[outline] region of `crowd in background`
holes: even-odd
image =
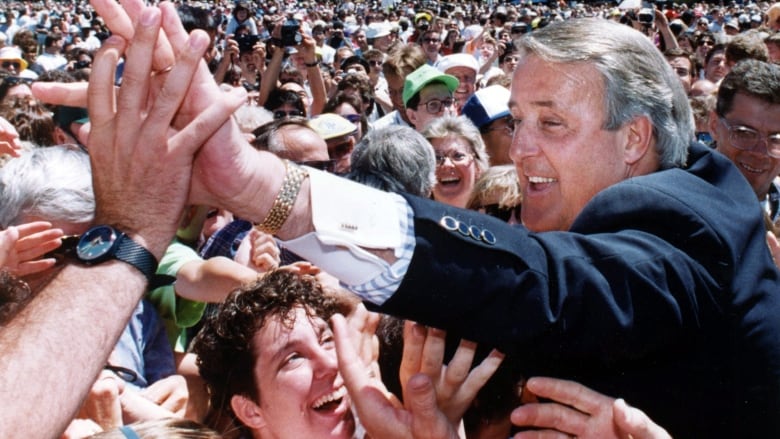
[[[734,97],[743,92],[757,97],[770,115],[779,111],[780,3],[585,3],[489,2],[242,1],[174,2],[185,30],[202,29],[211,37],[203,58],[215,82],[227,93],[236,88],[246,90],[246,100],[232,115],[253,146],[295,163],[331,173],[386,191],[409,193],[460,208],[476,210],[511,224],[521,224],[522,199],[511,145],[517,121],[509,103],[516,65],[522,61],[516,40],[558,22],[588,17],[619,22],[645,34],[669,62],[689,99],[697,140],[727,156],[744,173],[765,213],[767,231],[773,232],[780,215],[780,130],[757,129],[758,113],[727,119],[750,104]],[[361,432],[360,421],[343,415],[349,408],[344,386],[333,385],[315,395],[299,383],[320,375],[336,376],[334,338],[348,338],[329,328],[328,320],[347,306],[321,293],[339,289],[335,267],[314,267],[266,229],[216,206],[191,206],[184,212],[176,238],[167,249],[149,291],[135,309],[109,361],[63,437],[151,437],[155,428],[172,438],[176,428],[202,429],[203,437],[326,437],[336,431]],[[0,325],[12,318],[52,276],[52,270],[73,253],[79,238],[93,222],[95,207],[87,145],[91,118],[84,105],[62,104],[63,99],[32,92],[36,82],[88,83],[95,54],[113,33],[106,21],[86,2],[9,2],[0,5],[0,233],[3,265]],[[447,361],[471,364],[476,349],[481,366],[459,382],[473,385],[466,402],[443,411],[457,423],[463,418],[465,437],[505,437],[517,431],[509,421],[510,410],[530,401],[516,391],[524,386],[541,397],[554,385],[577,386],[570,382],[539,382],[529,386],[510,357],[502,363],[497,351],[449,346]],[[445,335],[388,317],[379,318],[358,306],[350,321],[367,336],[356,355],[371,359],[368,375],[381,377],[386,389],[402,399],[413,371],[405,344],[419,347],[418,357],[429,355],[442,367]],[[287,346],[278,346],[279,334],[294,334],[311,353],[312,377],[306,376]],[[626,403],[592,392],[591,397],[621,413]],[[299,404],[308,404],[312,415],[303,422],[296,417]],[[463,234],[488,243],[495,237],[468,229]],[[114,84],[122,85],[125,60],[119,60]],[[749,155],[762,140],[767,150],[759,159]],[[133,429],[132,422],[177,419]],[[780,244],[769,235],[769,247],[780,256]],[[644,437],[669,437],[658,427]],[[438,355],[422,348],[440,342]],[[255,367],[276,373],[255,375]],[[591,392],[588,388],[570,387],[572,392]],[[380,349],[372,352],[375,331]]]

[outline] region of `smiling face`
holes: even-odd
[[[431,139],[437,161],[436,172],[436,183],[433,189],[434,199],[443,203],[458,207],[465,208],[476,181],[480,174],[475,160],[473,151],[468,141],[460,137],[451,136]]]
[[[253,429],[254,437],[267,438],[351,438],[354,431],[355,424],[346,390],[339,374],[333,335],[326,322],[318,317],[310,318],[302,307],[298,306],[292,311],[295,319],[291,327],[281,321],[279,316],[272,317],[255,335],[253,342],[257,354],[254,372],[260,401],[254,408],[254,417],[243,421]]]
[[[729,130],[717,115],[713,113],[710,118],[710,132],[717,144],[717,150],[727,156],[735,165],[745,177],[757,195],[762,201],[766,196],[773,179],[780,173],[780,160],[766,154],[766,145],[757,146],[750,150],[741,150],[732,146],[729,137]],[[735,93],[731,109],[723,118],[731,127],[739,125],[748,127],[760,132],[762,136],[780,132],[780,105],[768,103],[758,98],[741,93]]]
[[[523,198],[522,221],[531,231],[568,230],[576,217],[587,203],[601,190],[626,178],[630,173],[629,167],[624,161],[622,149],[624,128],[609,132],[603,128],[605,121],[604,86],[602,77],[593,66],[586,64],[572,64],[550,63],[531,55],[518,62],[511,91],[510,109],[515,122],[515,128],[510,155],[516,167]]]

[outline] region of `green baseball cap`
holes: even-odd
[[[409,100],[431,82],[437,81],[445,84],[451,93],[458,88],[459,82],[457,78],[451,75],[445,74],[433,67],[425,64],[407,76],[405,80],[402,96],[405,107]]]

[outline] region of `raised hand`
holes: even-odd
[[[51,223],[40,221],[14,226],[0,232],[0,267],[4,268],[18,276],[24,276],[44,271],[52,267],[57,261],[53,258],[40,259],[42,256],[60,246],[62,242],[60,238],[64,235],[61,229],[53,229]]]
[[[423,326],[407,320],[404,326],[404,345],[402,361],[399,375],[405,403],[408,399],[407,384],[414,375],[420,373],[429,376],[434,384],[438,405],[441,411],[453,425],[458,425],[463,415],[479,391],[496,370],[504,358],[502,354],[494,349],[473,371],[471,367],[477,347],[476,343],[462,340],[449,364],[443,365],[446,337],[445,331]]]
[[[164,78],[158,78],[152,88],[152,60],[148,55],[156,47],[160,29],[161,15],[158,8],[142,8],[129,48],[121,37],[113,36],[106,40],[95,58],[89,86],[88,103],[92,125],[88,140],[97,208],[96,221],[114,224],[131,233],[144,232],[143,238],[151,238],[157,248],[149,248],[159,256],[174,233],[182,210],[188,199],[194,156],[203,140],[220,127],[243,101],[243,95],[227,94],[200,113],[177,131],[171,132],[170,128],[188,91],[191,80],[202,61],[202,55],[210,43],[206,32],[195,31],[180,44],[176,62]],[[117,95],[114,89],[114,75],[117,62],[127,48],[123,83]],[[155,188],[155,196],[149,194],[149,187]]]

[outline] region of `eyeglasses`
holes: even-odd
[[[124,367],[107,364],[104,368],[104,370],[108,370],[113,372],[124,381],[132,383],[138,380],[138,374],[134,371],[130,369]]]
[[[296,164],[306,166],[323,171],[334,173],[336,160],[313,160],[311,161],[297,161]]]
[[[288,117],[304,117],[304,113],[300,111],[296,110],[290,111],[288,112],[280,110],[274,112],[274,119],[282,119]]]
[[[729,137],[730,145],[738,149],[752,151],[759,143],[764,142],[766,146],[767,155],[776,158],[780,158],[780,132],[770,134],[764,138],[759,131],[752,128],[740,125],[732,125],[727,122],[725,118],[721,117],[719,119],[729,133]]]
[[[489,125],[482,131],[485,133],[495,131],[502,131],[510,137],[514,135],[515,124],[511,117],[506,117],[497,120]]]
[[[31,78],[24,78],[12,76],[8,76],[2,79],[3,83],[7,84],[12,87],[23,83],[28,85],[28,86],[32,84],[35,80]]]
[[[506,222],[511,218],[513,213],[516,219],[520,219],[521,209],[521,205],[519,204],[513,207],[503,207],[497,203],[495,204],[484,205],[478,208],[483,210],[485,214],[492,216]]]
[[[378,67],[382,66],[383,62],[384,61],[374,60],[369,60],[367,61],[370,65]]]
[[[2,68],[7,69],[13,68],[18,71],[21,70],[21,63],[17,61],[3,61],[1,65],[2,65]]]
[[[448,158],[453,165],[465,165],[469,163],[473,158],[472,154],[465,153],[458,151],[448,154],[441,154],[437,152],[435,154],[435,159],[437,166],[442,166]]]
[[[443,110],[444,108],[448,108],[453,106],[455,102],[452,98],[442,100],[438,99],[433,99],[429,101],[424,104],[426,109],[429,114],[437,114]]]
[[[361,115],[359,114],[349,114],[345,115],[341,115],[350,122],[354,124],[361,122]]]
[[[76,248],[81,238],[81,235],[67,235],[60,238],[62,243],[59,247],[45,254],[42,258],[46,259],[53,258],[59,263],[60,263],[67,259],[76,259]]]
[[[430,44],[435,44],[440,43],[442,42],[438,39],[428,38],[422,40],[424,44],[425,43]]]
[[[352,144],[347,140],[340,143],[332,145],[328,144],[328,150],[330,158],[335,161],[340,159],[351,152]]]

